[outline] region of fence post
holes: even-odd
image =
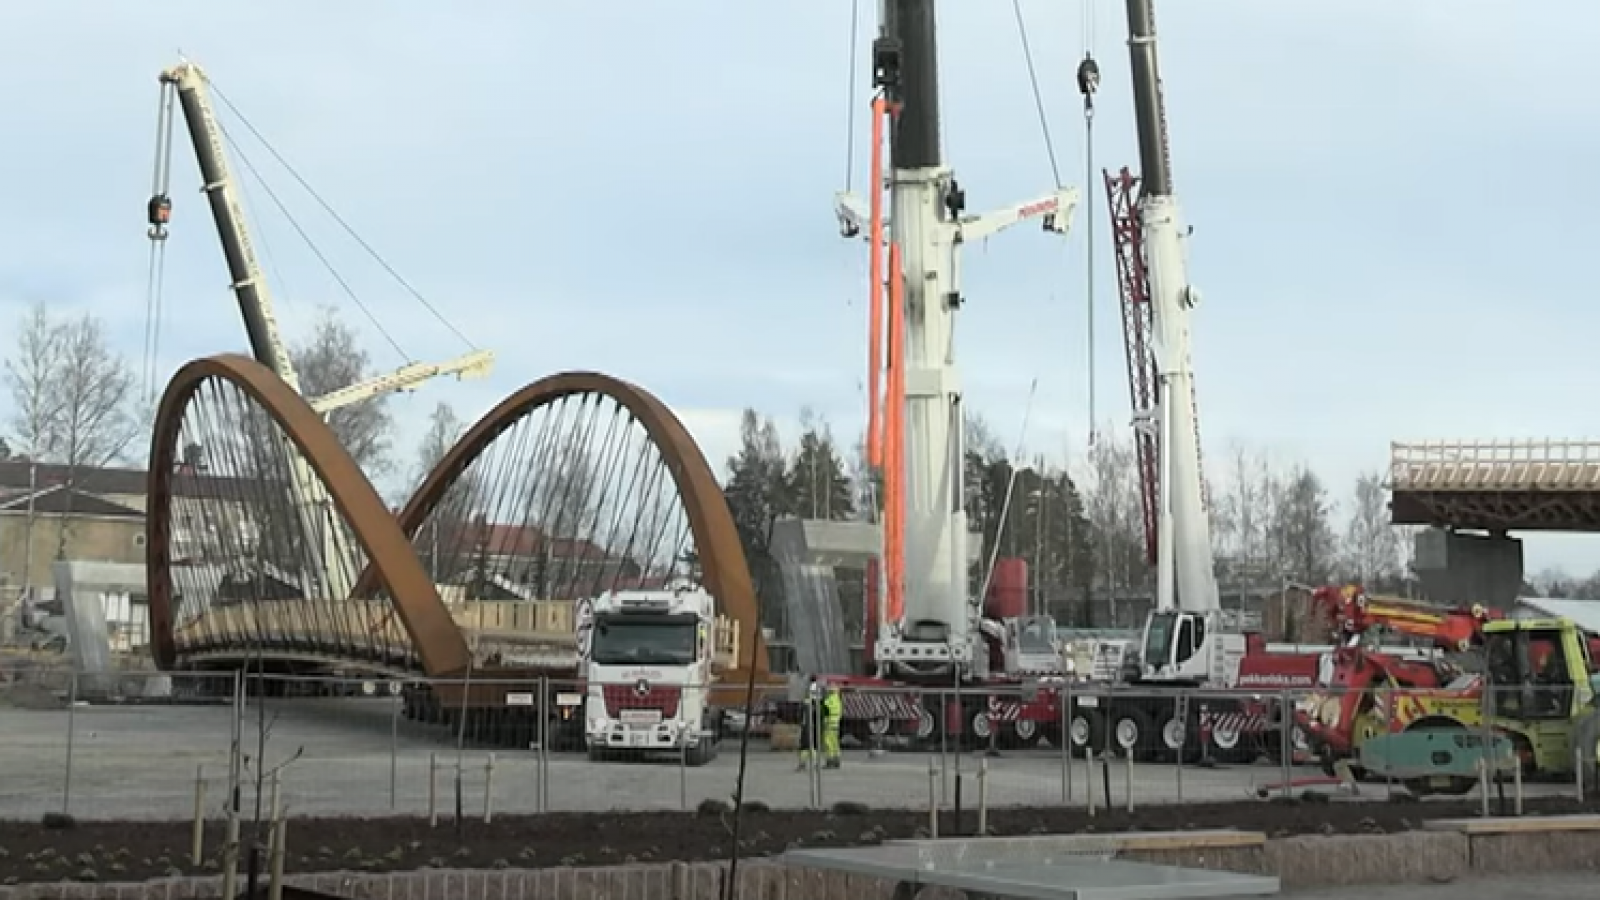
[[[191,837],[191,864],[197,867],[203,863],[204,832],[204,801],[205,791],[204,768],[202,763],[196,767],[196,773],[193,812],[193,825]]]
[[[537,745],[536,774],[536,812],[545,813],[549,811],[549,755],[548,727],[550,712],[549,705],[551,686],[548,676],[541,675],[538,685],[539,694],[537,720],[535,728],[535,738]]]
[[[1296,749],[1293,742],[1294,716],[1294,708],[1290,691],[1284,690],[1280,698],[1280,744],[1282,748],[1281,759],[1282,795],[1287,798],[1292,796],[1293,767]]]
[[[1073,781],[1071,761],[1071,736],[1069,730],[1071,705],[1071,686],[1069,682],[1064,684],[1063,690],[1058,696],[1058,726],[1056,736],[1059,742],[1061,773],[1062,805],[1071,804],[1073,793]]]
[[[403,693],[390,692],[394,702],[391,717],[391,737],[389,783],[389,803],[391,811],[395,811],[397,807],[398,759],[398,723],[404,701]],[[390,686],[401,685],[399,681],[389,681]]]
[[[79,685],[79,673],[75,668],[70,674],[67,710],[67,727],[62,805],[61,811],[65,815],[70,813],[70,805],[75,735],[75,714]]]

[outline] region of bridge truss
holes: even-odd
[[[431,678],[527,671],[552,657],[574,660],[571,603],[604,591],[697,582],[717,599],[721,613],[737,623],[740,647],[754,648],[758,675],[767,671],[752,584],[731,515],[702,452],[668,407],[638,386],[597,373],[562,373],[532,383],[504,400],[456,440],[396,516],[311,405],[265,366],[243,355],[221,355],[194,360],[176,372],[160,402],[150,452],[147,569],[153,655],[162,670],[269,667],[280,670],[348,669]],[[305,490],[296,478],[316,478],[319,490]],[[307,466],[287,465],[297,454]]]

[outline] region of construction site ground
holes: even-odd
[[[488,793],[494,815],[621,810],[688,811],[707,799],[724,801],[733,796],[738,769],[737,741],[727,741],[720,757],[706,767],[686,767],[671,756],[644,762],[590,763],[583,755],[469,745],[458,751],[452,733],[396,718],[390,698],[270,701],[264,714],[253,704],[245,716],[242,754],[281,767],[282,799],[297,817],[424,815],[432,808],[445,813],[457,803],[480,815]],[[161,820],[191,817],[200,774],[207,816],[219,815],[226,791],[232,714],[227,706],[79,706],[71,710],[0,708],[0,760],[7,774],[0,782],[0,816],[35,820],[44,813],[64,811],[83,818]],[[958,770],[968,806],[976,796],[979,756],[896,751],[875,757],[851,748],[841,769],[822,773],[823,805],[845,798],[876,808],[927,809],[931,779],[944,804],[953,804]],[[1126,807],[1131,783],[1134,805],[1250,800],[1283,777],[1283,768],[1270,763],[1202,768],[1139,763],[1129,770],[1119,761],[1109,777],[1112,804]],[[1061,752],[1047,745],[989,760],[986,793],[993,806],[1082,805],[1090,774],[1082,758],[1064,766]],[[770,751],[764,741],[752,740],[745,796],[778,810],[810,806],[812,789],[792,754]],[[1363,785],[1363,799],[1382,800],[1393,791],[1384,784]],[[1528,785],[1532,797],[1571,791],[1570,785]],[[1095,783],[1103,803],[1104,772],[1096,771]],[[1314,768],[1298,768],[1295,777],[1321,775]],[[256,734],[263,720],[268,734],[263,746]]]
[[[732,815],[724,809],[686,813],[579,813],[505,817],[489,824],[465,819],[458,830],[448,819],[433,827],[419,818],[343,819],[296,819],[289,825],[287,871],[393,871],[423,868],[522,868],[603,865],[642,861],[726,859],[731,852]],[[1088,817],[1082,808],[995,811],[990,817],[990,830],[1000,835],[1239,828],[1261,830],[1271,835],[1392,833],[1419,827],[1424,818],[1473,815],[1473,803],[1384,804],[1335,804],[1299,801],[1155,806]],[[37,822],[4,822],[0,824],[0,880],[11,883],[70,880],[126,881],[181,874],[213,874],[218,868],[224,828],[213,821],[206,830],[206,859],[197,867],[189,859],[191,828],[186,822],[146,823],[134,828],[125,823],[82,822],[56,830]],[[741,823],[741,855],[762,856],[799,846],[847,846],[920,836],[928,825],[926,813],[856,810],[838,814],[817,812],[749,812]],[[1550,799],[1534,803],[1530,812],[1560,813],[1580,810],[1576,800]],[[977,826],[970,812],[963,823],[968,833]],[[947,834],[956,822],[948,814],[942,826]]]

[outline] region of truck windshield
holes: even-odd
[[[597,617],[594,628],[591,658],[593,662],[604,665],[652,664],[663,665],[689,665],[696,660],[697,619],[691,615],[604,614]]]
[[[1172,659],[1171,647],[1174,637],[1178,614],[1173,612],[1151,614],[1147,627],[1142,657],[1144,665],[1159,667],[1170,663]]]

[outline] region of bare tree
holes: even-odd
[[[358,383],[375,375],[369,356],[359,345],[356,333],[330,308],[324,308],[305,342],[292,347],[290,354],[299,379],[301,393],[308,398],[314,398]],[[391,467],[389,438],[392,426],[387,396],[380,396],[334,410],[327,417],[328,423],[340,442],[372,480],[387,474]]]
[[[99,320],[87,315],[62,328],[62,337],[54,390],[58,412],[56,445],[62,460],[70,469],[80,467],[101,468],[122,457],[137,434],[140,423],[134,412],[134,379],[126,360],[107,346],[103,327]]]
[[[1121,591],[1148,586],[1150,573],[1147,559],[1138,468],[1132,441],[1119,441],[1111,428],[1100,432],[1086,457],[1076,480],[1081,487],[1085,515],[1092,529],[1094,581],[1113,598]],[[1114,599],[1108,611],[1115,620],[1116,610]]]
[[[1315,473],[1300,464],[1278,485],[1274,501],[1272,530],[1279,542],[1280,572],[1313,584],[1325,582],[1332,578],[1337,561],[1337,540],[1329,521],[1334,510],[1321,481]]]
[[[41,302],[30,307],[19,323],[14,354],[5,363],[7,384],[11,396],[13,410],[10,425],[20,453],[33,460],[47,460],[53,457],[59,431],[60,397],[56,389],[65,334],[63,326],[51,317],[45,305]]]
[[[451,405],[442,401],[437,403],[429,418],[429,426],[417,450],[416,469],[413,479],[413,489],[420,486],[436,466],[446,455],[466,430]]]
[[[1390,521],[1381,474],[1375,472],[1361,474],[1356,481],[1351,510],[1346,532],[1346,552],[1351,573],[1362,583],[1373,585],[1398,575],[1401,558],[1400,535]]]

